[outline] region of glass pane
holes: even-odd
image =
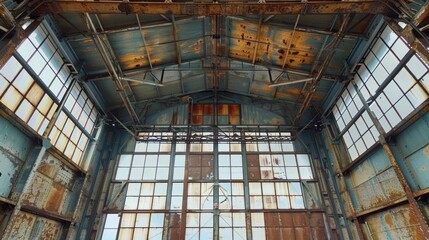
[[[1,74],[10,82],[12,82],[15,77],[21,69],[22,68],[21,64],[17,61],[15,57],[12,56],[5,64],[1,70],[0,71]]]
[[[25,94],[33,83],[34,82],[33,79],[27,71],[23,70],[18,74],[18,75],[13,83],[14,86],[23,94]]]
[[[150,214],[146,213],[138,213],[136,216],[136,222],[135,227],[148,227],[149,223],[149,220]]]
[[[22,57],[26,62],[29,59],[36,49],[35,48],[29,39],[26,39],[18,48],[17,50],[18,52]]]
[[[34,110],[34,108],[25,98],[21,103],[16,112],[16,115],[21,118],[24,122],[27,122],[32,114]]]
[[[37,75],[41,72],[43,68],[46,64],[46,63],[44,59],[40,53],[36,51],[34,55],[31,58],[28,63],[29,65]]]
[[[10,86],[6,92],[3,96],[1,100],[2,103],[12,111],[15,111],[19,103],[23,97],[22,96],[14,87]]]
[[[261,183],[251,182],[249,184],[249,189],[250,195],[262,195],[261,187]]]

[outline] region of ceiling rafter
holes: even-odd
[[[307,109],[315,92],[320,81],[323,75],[330,63],[334,55],[336,49],[341,42],[343,36],[346,31],[349,24],[354,15],[350,14],[344,14],[343,17],[342,22],[337,34],[327,46],[323,50],[322,48],[323,53],[322,53],[324,57],[323,62],[316,67],[315,72],[314,78],[312,82],[306,93],[304,93],[304,99],[300,106],[298,111],[293,122],[294,126],[298,123],[301,118],[303,114]]]
[[[244,64],[248,64],[250,66],[248,67],[243,66],[242,68],[230,67],[225,67],[217,68],[217,71],[221,71],[225,72],[230,71],[256,72],[260,71],[265,72],[269,70],[273,71],[286,72],[290,74],[298,75],[303,76],[308,76],[311,74],[310,72],[297,69],[285,68],[283,71],[280,66],[271,65],[267,65],[257,64],[262,68],[256,68],[250,65],[251,63],[235,59],[229,58],[225,58],[225,61],[231,61],[240,62]],[[123,71],[123,75],[129,76],[147,73],[153,71],[161,71],[163,70],[167,72],[170,71],[199,71],[203,70],[202,74],[208,72],[213,71],[213,67],[189,67],[182,64],[179,68],[177,64],[164,64],[166,65],[156,66],[151,69],[142,67],[131,70],[127,70]],[[103,74],[88,75],[87,80],[92,81],[104,80],[109,77],[108,72]],[[338,75],[334,75],[324,74],[322,77],[323,80],[334,81],[343,80],[343,76]],[[207,59],[206,59],[201,59],[201,61],[211,62]]]
[[[168,23],[163,22],[161,23],[159,22],[146,24],[140,23],[141,27],[135,25],[135,24],[118,27],[105,28],[105,31],[100,31],[97,33],[104,34],[109,34],[127,32],[159,27],[169,25],[171,21]],[[328,31],[319,27],[302,26],[295,28],[296,32],[311,33],[323,35],[334,36],[336,32],[332,31]],[[68,33],[67,38],[68,41],[84,41],[90,39],[90,37],[78,31],[77,27],[70,25],[79,32]],[[282,23],[272,22],[266,24],[270,18],[265,18],[263,24],[268,26],[275,27],[292,30],[294,29],[294,25]],[[348,33],[344,35],[344,40],[348,40],[367,39],[367,36],[364,34]],[[229,16],[225,19],[244,21],[252,23],[258,23],[253,19],[251,19],[233,16]],[[232,39],[242,39],[234,36],[225,35],[225,37]],[[176,24],[178,21],[189,20],[187,19],[176,19]],[[252,39],[247,39],[247,41],[254,42],[259,42]],[[259,43],[268,44],[270,42],[260,41]],[[186,40],[194,40],[194,38],[187,38]],[[208,37],[209,35],[204,34],[203,37]],[[61,14],[57,16],[64,17]],[[158,46],[152,44],[149,46]],[[72,23],[68,23],[69,25]]]
[[[115,58],[114,57],[112,52],[109,53],[108,50],[107,42],[103,41],[98,33],[96,28],[89,14],[85,13],[84,15],[87,25],[88,30],[92,33],[94,42],[100,53],[102,57],[110,76],[114,82],[121,99],[125,107],[133,122],[134,126],[140,124],[140,121],[135,111],[135,110],[130,101],[129,96],[126,91],[120,78],[120,73],[117,72],[118,69],[114,66],[120,66],[113,62]]]
[[[362,13],[379,14],[391,16],[397,15],[384,1],[336,1],[274,2],[258,3],[256,2],[243,4],[218,2],[216,3],[199,3],[195,2],[191,3],[185,3],[175,2],[166,4],[163,2],[147,2],[137,1],[133,2],[115,1],[86,1],[58,0],[56,1],[46,1],[42,3],[40,7],[35,10],[36,14],[44,15],[54,13],[70,12],[107,13],[116,13],[129,14],[133,13],[150,14],[164,14],[167,12],[177,15],[238,15],[263,15],[300,14],[304,15],[309,14],[333,14]]]
[[[177,30],[177,26],[174,14],[171,14],[170,19],[171,17],[171,22],[173,30],[173,38],[175,43],[175,47],[177,58],[177,59],[179,66],[182,62],[180,50],[179,39]]]
[[[263,17],[261,16],[260,15],[259,19],[257,31],[256,42],[256,44],[254,52],[252,61],[252,65],[255,65],[257,53],[258,52],[259,44],[261,36],[262,25],[263,21]]]

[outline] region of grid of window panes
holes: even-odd
[[[375,126],[373,122],[370,118],[367,111],[364,111],[354,123],[350,127],[343,135],[344,142],[348,150],[351,159],[354,160],[377,142],[379,133]]]
[[[352,83],[348,85],[348,86],[341,95],[334,106],[332,111],[333,113],[339,129],[341,132],[345,128],[358,113],[363,106],[363,105]]]
[[[168,181],[171,158],[171,143],[159,142],[137,142],[133,154],[120,154],[114,181],[121,181],[128,180],[127,188],[124,207],[125,210],[164,210],[169,207],[166,204]],[[182,186],[175,184],[173,190],[175,198],[180,198],[175,200],[176,207],[181,207],[181,195],[180,188],[183,192],[183,182]]]
[[[63,60],[60,52],[54,41],[53,36],[50,35],[45,26],[42,23],[27,39],[23,41],[17,49],[17,55],[11,57],[2,68],[0,71],[0,101],[9,109],[13,112],[31,128],[41,135],[43,134],[57,107],[57,103],[61,101],[65,94],[71,83],[71,73],[68,67]],[[56,121],[54,129],[49,134],[52,144],[74,162],[80,164],[89,138],[83,134],[74,121],[61,112],[59,119]],[[72,93],[66,102],[66,107],[88,133],[92,132],[98,114],[92,102],[82,90],[79,85],[75,84]],[[28,69],[22,66],[18,60],[21,58],[28,63]],[[49,94],[44,91],[42,84],[52,93],[55,99],[52,99]],[[36,81],[29,72],[33,72],[39,77]],[[41,82],[37,82],[40,78]]]
[[[213,239],[213,213],[187,213],[186,216],[186,225],[185,240],[206,240]]]
[[[102,235],[101,239],[104,240],[127,239],[157,239],[161,240],[165,214],[163,213],[122,213],[121,215],[115,214],[107,214],[105,222],[105,228]]]
[[[304,203],[302,191],[300,182],[249,182],[250,196],[250,208],[253,209],[301,209],[305,208]]]
[[[219,239],[243,240],[247,239],[246,228],[246,224],[245,213],[236,212],[232,213],[231,212],[225,213],[227,212],[223,212],[220,214],[219,221]]]
[[[17,51],[22,58],[26,61],[31,68],[40,78],[43,82],[56,97],[58,100],[62,99],[71,82],[70,80],[71,74],[69,68],[64,62],[61,54],[52,37],[42,23],[27,39],[23,41],[21,45],[17,49]]]
[[[72,91],[66,102],[64,106],[69,110],[69,111],[86,130],[87,132],[91,133],[95,124],[97,116],[97,111],[94,105],[83,90],[78,84],[75,84],[72,89]]]
[[[385,131],[388,132],[398,124],[428,98],[427,92],[429,91],[428,80],[428,67],[417,54],[413,54],[413,56],[403,65],[399,71],[381,92],[370,106],[371,110],[374,112],[381,123]],[[364,66],[358,72],[359,77],[356,82],[363,95],[366,100],[373,96],[378,90],[380,85],[384,83],[387,77],[392,71],[399,64],[399,60],[403,58],[411,48],[395,33],[388,27],[386,27],[380,37],[372,48],[370,55],[366,58]]]
[[[261,178],[250,179],[249,193],[251,211],[262,212],[262,216],[274,211],[283,212],[301,210],[305,208],[304,194],[300,184],[302,180],[313,181],[313,174],[309,154],[295,153],[292,142],[282,141],[247,143],[253,150],[247,152],[248,159],[243,159],[245,149],[241,143],[221,141],[217,147],[218,152],[216,157],[213,152],[215,148],[213,142],[198,142],[188,143],[190,152],[186,152],[187,144],[182,142],[165,143],[161,142],[137,142],[134,153],[125,153],[120,155],[113,181],[128,181],[126,191],[123,213],[134,214],[131,220],[118,220],[116,237],[141,236],[145,237],[150,235],[150,226],[146,224],[138,230],[134,218],[138,218],[138,214],[143,213],[148,215],[160,212],[168,213],[165,217],[172,215],[174,219],[170,217],[169,230],[171,239],[178,239],[180,232],[180,222],[185,220],[185,239],[213,239],[213,231],[214,191],[218,189],[220,216],[219,221],[219,234],[221,239],[247,239],[246,232],[245,201],[246,203],[243,161],[247,161],[249,168],[256,166],[260,176],[267,172],[279,172],[273,168],[283,168],[281,177]],[[169,176],[169,166],[171,166],[170,173],[173,177],[171,186],[171,199],[167,199],[168,180],[163,177],[157,178],[160,168],[165,176]],[[214,173],[214,162],[217,157],[219,178],[215,179]],[[170,157],[174,163],[167,162],[167,157],[160,162],[164,155]],[[185,219],[180,219],[183,206],[185,209]],[[113,228],[105,227],[105,231],[114,232]],[[146,171],[151,172],[150,178],[145,178]],[[258,231],[265,236],[265,228]],[[215,185],[215,180],[219,182],[218,188]],[[259,236],[257,229],[254,236]],[[187,204],[183,205],[185,196]],[[166,206],[169,201],[171,206]],[[153,135],[161,135],[160,132]],[[184,178],[187,171],[187,179]]]
[[[387,26],[371,48],[368,53],[354,78],[357,86],[366,101],[370,101],[372,97],[376,97],[370,105],[371,112],[373,111],[387,133],[408,116],[412,111],[418,107],[428,98],[429,84],[429,76],[427,64],[415,53],[404,63],[399,62],[406,56],[410,49],[403,39],[396,34]],[[350,122],[356,115],[363,105],[353,87],[353,83],[350,83],[338,100],[332,111],[338,127],[341,132],[346,125],[350,124],[350,127],[343,136],[344,141],[348,150],[351,160],[354,160],[376,143],[379,134],[366,111],[351,125]],[[396,68],[402,63],[398,72],[395,76],[390,76],[395,68]],[[388,79],[392,79],[386,86],[385,81]]]
[[[41,135],[42,135],[54,113],[57,108],[57,104],[44,91],[34,80],[16,59],[15,57],[11,57],[0,70],[0,102],[13,112],[30,127]]]
[[[305,180],[309,180],[313,179],[312,169],[310,163],[310,158],[308,154],[294,154],[290,153],[276,154],[265,154],[247,153],[248,169],[248,178],[251,180],[279,180],[283,179],[294,180],[304,179]]]
[[[80,164],[86,147],[89,140],[87,136],[83,133],[73,120],[68,117],[62,110],[49,135],[51,142],[56,148],[62,152],[74,162],[77,164]]]
[[[293,152],[294,150],[292,142],[284,141],[282,142],[251,142],[246,144],[249,186],[250,202],[250,209],[305,209],[300,180],[314,180],[309,154],[298,154]],[[280,133],[269,133],[271,135]]]

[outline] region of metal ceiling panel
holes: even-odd
[[[141,37],[140,31],[135,31],[123,32],[110,34],[108,35],[110,43],[114,50],[122,70],[129,70],[140,67],[145,67],[149,66],[149,62],[146,50]]]

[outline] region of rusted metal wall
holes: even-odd
[[[380,148],[373,154],[351,171],[347,179],[352,187],[357,204],[355,207],[357,213],[376,208],[388,204],[397,200],[406,195],[405,194],[394,171],[391,166],[387,157],[382,148]]]
[[[46,152],[34,178],[30,180],[30,185],[29,192],[23,193],[24,195],[22,202],[23,205],[33,207],[51,213],[60,215],[64,217],[73,217],[73,215],[77,201],[76,195],[78,196],[80,193],[82,183],[82,179],[78,173],[72,170],[51,154]]]
[[[364,220],[365,237],[368,239],[379,240],[392,239],[399,240],[412,239],[417,240],[421,240],[425,239],[425,238],[418,225],[415,218],[412,213],[408,204],[407,204],[396,207],[386,210],[387,211],[378,212],[367,217]]]
[[[397,175],[392,167],[387,155],[381,146],[377,146],[367,153],[354,165],[344,153],[342,142],[332,142],[326,129],[325,134],[325,142],[334,161],[333,167],[336,174],[336,180],[341,190],[344,204],[353,234],[355,239],[426,239],[421,227],[421,222],[417,222],[415,215],[418,210],[409,206],[406,195]],[[413,192],[413,194],[420,206],[421,210],[427,218],[429,212],[427,191],[429,185],[427,172],[429,168],[428,145],[427,137],[429,133],[429,114],[425,113],[418,119],[408,123],[388,138],[387,144],[391,147],[395,160]]]
[[[24,212],[20,212],[13,223],[11,223],[12,229],[10,236],[6,239],[12,240],[17,239],[42,239],[51,240],[60,238],[63,230],[63,227],[61,223],[56,221],[50,220],[46,218],[38,216],[34,214]]]

